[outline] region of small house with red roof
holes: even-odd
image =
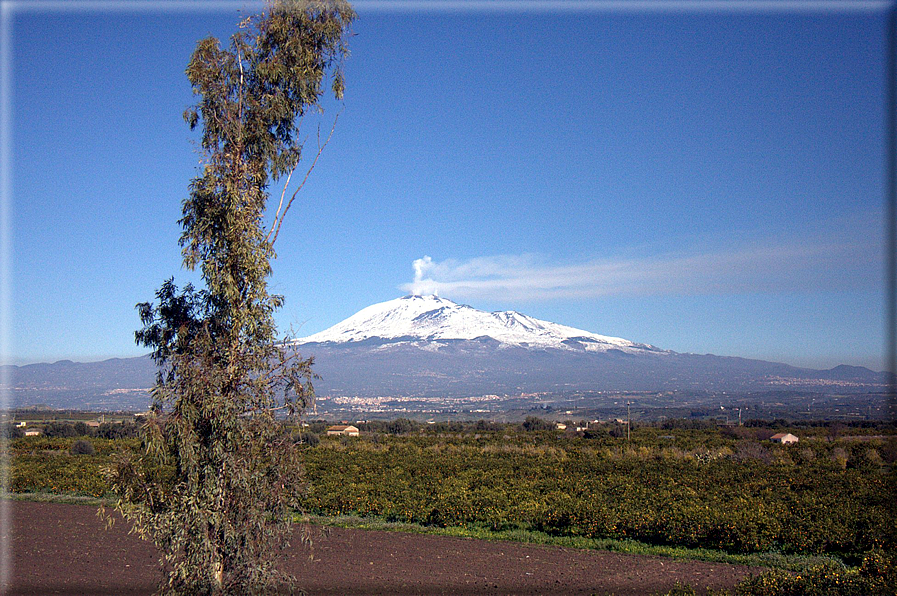
[[[791,444],[796,443],[799,441],[798,437],[790,433],[778,433],[770,437],[770,441],[775,443],[786,444]]]
[[[359,430],[357,427],[350,425],[335,425],[327,428],[326,431],[327,435],[336,435],[355,436],[359,436]]]

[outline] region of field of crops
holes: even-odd
[[[760,440],[746,429],[735,432],[644,427],[634,431],[631,440],[606,434],[586,436],[549,431],[527,432],[517,427],[506,426],[491,430],[460,429],[457,433],[421,428],[400,434],[369,432],[358,438],[315,436],[305,449],[308,489],[304,504],[306,511],[322,515],[354,514],[434,526],[465,526],[496,530],[530,530],[552,535],[635,540],[647,544],[716,549],[731,553],[830,554],[848,564],[859,565],[872,552],[896,552],[893,439],[880,435],[832,438],[822,429],[801,429],[802,439],[797,445],[783,446]],[[24,438],[11,441],[12,463],[10,485],[12,492],[53,492],[102,496],[109,491],[100,471],[116,451],[140,452],[140,440],[93,440],[94,455],[72,455],[73,438]]]
[[[669,456],[647,449],[592,448],[571,442],[537,441],[534,445],[503,444],[492,441],[403,438],[378,443],[325,441],[308,455],[307,472],[311,484],[306,505],[312,511],[335,515],[349,512],[423,524],[448,525],[479,523],[494,529],[520,528],[591,537],[631,538],[650,543],[712,548],[735,552],[781,551],[807,553],[854,553],[877,547],[894,547],[889,521],[893,519],[894,503],[887,490],[888,475],[869,466],[847,469],[823,456],[810,463],[788,464],[731,460],[725,447],[709,453],[703,459]]]

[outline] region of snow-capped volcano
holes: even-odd
[[[433,295],[411,295],[367,307],[329,329],[298,340],[296,344],[319,343],[342,343],[359,342],[376,338],[395,341],[473,340],[488,337],[506,346],[540,349],[547,348],[601,352],[613,349],[631,353],[660,350],[645,344],[639,344],[620,338],[604,336],[579,329],[537,319],[514,311],[486,312]]]
[[[859,367],[839,366],[827,371],[797,368],[785,364],[733,357],[678,353],[532,318],[516,312],[485,312],[435,296],[409,296],[367,307],[332,328],[290,343],[304,357],[314,357],[315,391],[320,398],[343,400],[331,402],[343,418],[360,407],[379,408],[395,397],[395,411],[459,411],[471,416],[496,395],[511,396],[498,409],[544,407],[546,399],[560,399],[571,392],[751,391],[804,390],[815,393],[861,392],[868,394],[884,392],[894,377]],[[120,409],[127,403],[135,409],[145,408],[157,371],[155,362],[149,356],[92,363],[63,362],[4,367],[11,376],[14,404],[50,403],[68,409]],[[454,399],[475,399],[477,410],[460,409]],[[537,400],[522,400],[529,392],[542,394]],[[675,397],[668,405],[678,405]]]

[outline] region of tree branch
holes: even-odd
[[[265,242],[270,238],[272,233],[273,233],[282,209],[286,191],[292,176],[298,166],[298,162],[290,171],[288,175],[282,191],[279,204],[273,220],[271,228],[265,238]]]
[[[298,160],[297,162],[291,169],[288,175],[282,191],[278,207],[274,216],[271,228],[265,238],[266,243],[273,233],[283,206],[285,195],[292,176],[299,164]],[[299,122],[296,127],[297,135],[301,127],[302,121],[304,118],[300,115]],[[303,141],[302,145],[303,147],[308,138]]]
[[[241,123],[243,119],[243,103],[244,81],[244,76],[242,60],[242,54],[238,46],[238,52],[237,57],[239,66],[240,74],[239,88],[238,107],[238,118]]]
[[[304,178],[296,190],[295,190],[279,218],[275,217],[275,221],[272,225],[272,230],[274,230],[274,236],[270,241],[270,245],[274,244],[279,234],[280,228],[287,213],[298,193],[304,186],[310,175],[314,169],[319,158],[330,141],[334,132],[340,113],[337,113],[329,134],[323,145],[320,142],[320,128],[318,132],[318,150],[311,165],[306,173]]]

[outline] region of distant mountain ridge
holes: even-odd
[[[114,358],[96,362],[74,362],[70,360],[63,360],[52,363],[38,363],[20,366],[5,366],[6,377],[9,381],[8,390],[12,407],[42,404],[57,408],[89,409],[94,410],[143,410],[149,406],[149,392],[155,381],[156,367],[149,355],[129,358]]]
[[[435,296],[408,296],[369,306],[328,329],[284,345],[315,359],[314,371],[322,377],[314,385],[319,396],[464,396],[574,391],[665,391],[672,390],[735,391],[881,392],[891,377],[862,367],[841,365],[828,370],[817,370],[746,358],[680,353],[537,319],[512,311],[488,313]],[[148,356],[83,363],[64,361],[54,363],[6,367],[12,406],[43,404],[63,408],[140,410],[148,406],[157,368]]]

